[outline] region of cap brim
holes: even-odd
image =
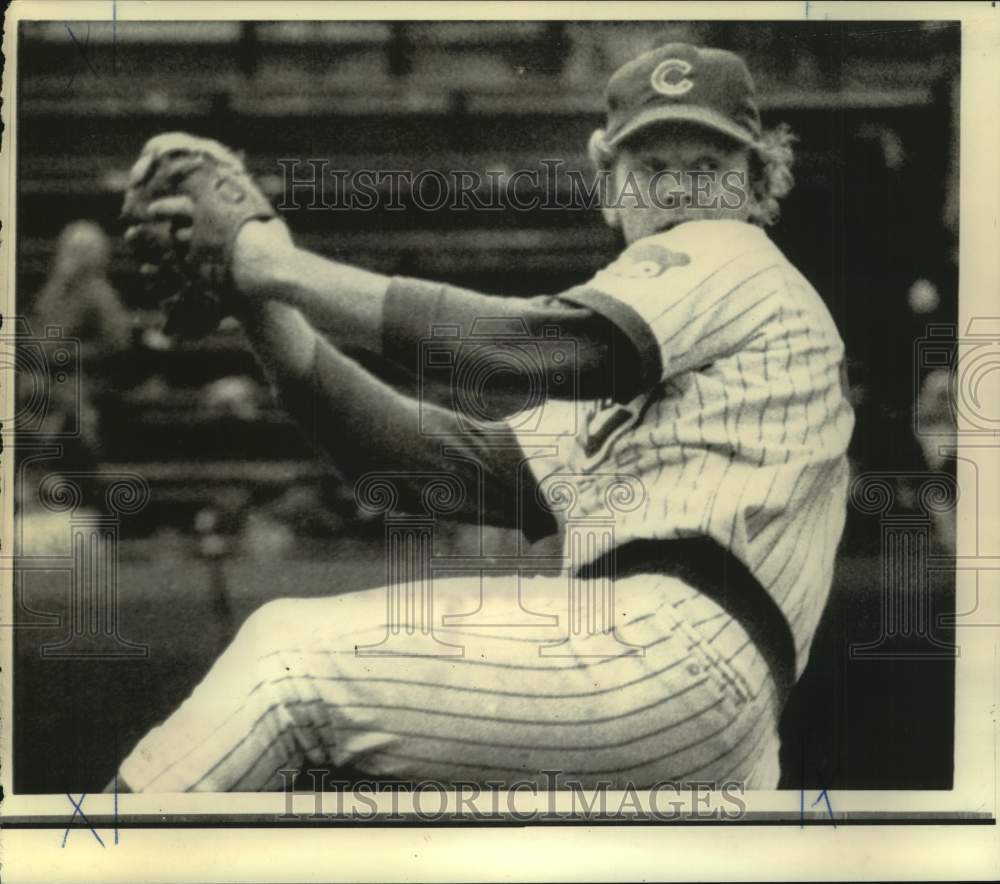
[[[753,145],[756,140],[750,131],[734,124],[725,116],[711,109],[693,106],[675,105],[661,105],[643,110],[618,132],[608,138],[607,143],[612,147],[617,146],[637,132],[655,124],[671,122],[695,124],[726,135],[742,144]]]

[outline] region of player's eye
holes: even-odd
[[[704,155],[695,160],[691,167],[692,171],[699,172],[717,172],[721,166],[718,158],[712,156]]]

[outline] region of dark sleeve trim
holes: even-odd
[[[636,311],[603,293],[581,286],[557,295],[543,295],[532,298],[503,298],[442,284],[395,276],[390,282],[383,307],[382,354],[418,376],[421,341],[427,340],[436,326],[445,326],[463,336],[473,336],[481,342],[496,334],[504,346],[512,333],[550,337],[552,329],[575,344],[573,365],[549,366],[547,393],[551,397],[595,399],[609,397],[625,403],[663,379],[659,348],[650,329]],[[523,391],[515,386],[520,379],[508,371],[495,375],[496,406],[504,407],[503,394],[513,392],[518,403],[523,402]],[[566,385],[567,370],[573,372],[578,383]],[[509,391],[502,388],[504,378],[515,385]],[[479,325],[488,318],[490,327],[488,331]]]
[[[584,286],[580,286],[559,294],[560,299],[589,309],[610,321],[629,339],[639,357],[642,376],[642,387],[647,388],[659,383],[662,379],[664,369],[659,345],[650,327],[638,312],[627,304],[595,288]]]

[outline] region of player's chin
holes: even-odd
[[[740,220],[739,212],[733,212],[714,207],[708,208],[683,207],[655,214],[648,219],[650,229],[645,235],[665,232],[682,224],[694,221],[723,220]]]
[[[634,215],[626,221],[625,229],[627,242],[633,242],[642,238],[666,232],[681,224],[696,218],[696,213],[682,210],[671,210],[645,213]]]

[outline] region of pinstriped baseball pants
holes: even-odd
[[[660,782],[744,782],[748,789],[775,789],[778,779],[777,707],[768,667],[742,627],[710,600],[672,576],[638,575],[616,581],[614,603],[615,640],[598,643],[576,630],[567,640],[567,578],[563,575],[522,578],[475,575],[434,581],[434,635],[442,653],[430,656],[381,656],[368,651],[387,648],[387,589],[381,588],[317,599],[285,599],[267,603],[249,617],[230,646],[178,710],[144,737],[122,764],[120,775],[133,790],[155,792],[280,790],[284,771],[308,767],[345,768],[373,777],[441,782],[535,782],[545,789],[544,770],[586,787],[646,788]],[[517,616],[495,615],[500,608]]]

